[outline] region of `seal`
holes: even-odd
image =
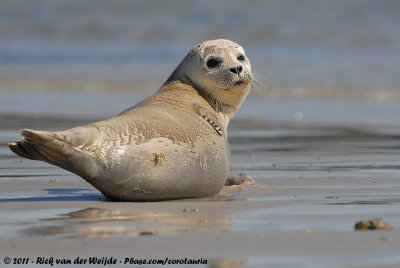
[[[235,112],[241,105],[249,91],[253,77],[250,63],[242,47],[232,41],[220,39],[200,43],[189,52],[157,93],[113,118],[58,132],[37,131],[25,129],[20,132],[23,140],[8,144],[10,149],[17,154],[28,159],[45,161],[79,175],[109,198],[114,200],[131,201],[162,200],[214,196],[226,185],[239,184],[244,180],[249,181],[249,177],[230,174],[230,151],[227,139],[227,127]]]

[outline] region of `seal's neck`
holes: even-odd
[[[174,80],[166,82],[155,96],[159,95],[159,96],[167,94],[170,101],[173,99],[178,100],[181,104],[181,106],[194,107],[192,106],[200,107],[204,108],[210,112],[212,111],[219,117],[219,121],[223,124],[225,129],[226,129],[233,115],[235,108],[233,107],[226,106],[216,102],[212,97],[204,93],[205,91],[197,88],[192,85],[189,80],[184,82],[180,79],[179,81]]]
[[[179,88],[182,86],[186,87],[190,87],[190,90],[193,90],[205,100],[213,109],[216,112],[223,118],[226,125],[227,126],[232,118],[235,112],[239,107],[241,103],[235,106],[230,105],[222,103],[218,100],[209,94],[207,90],[201,88],[193,82],[186,75],[179,74],[175,71],[164,84],[162,88],[169,88],[174,85],[180,85]]]

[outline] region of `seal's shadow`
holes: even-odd
[[[0,203],[13,202],[51,202],[64,201],[62,202],[69,201],[107,201],[108,199],[98,191],[93,189],[44,189],[47,193],[42,195],[32,196],[21,196],[17,198],[12,198],[0,199]]]

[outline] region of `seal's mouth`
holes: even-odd
[[[246,82],[242,81],[237,81],[234,85],[234,86],[238,86],[243,84]]]

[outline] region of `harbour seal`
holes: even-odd
[[[135,201],[176,199],[212,196],[218,193],[224,185],[241,183],[241,177],[230,174],[230,152],[227,140],[227,127],[235,111],[239,108],[249,91],[253,77],[250,63],[242,47],[232,41],[220,39],[200,43],[190,51],[157,93],[115,117],[102,121],[58,132],[35,131],[27,129],[20,131],[23,140],[8,144],[12,151],[25,158],[45,161],[79,175],[109,198],[114,200]]]

